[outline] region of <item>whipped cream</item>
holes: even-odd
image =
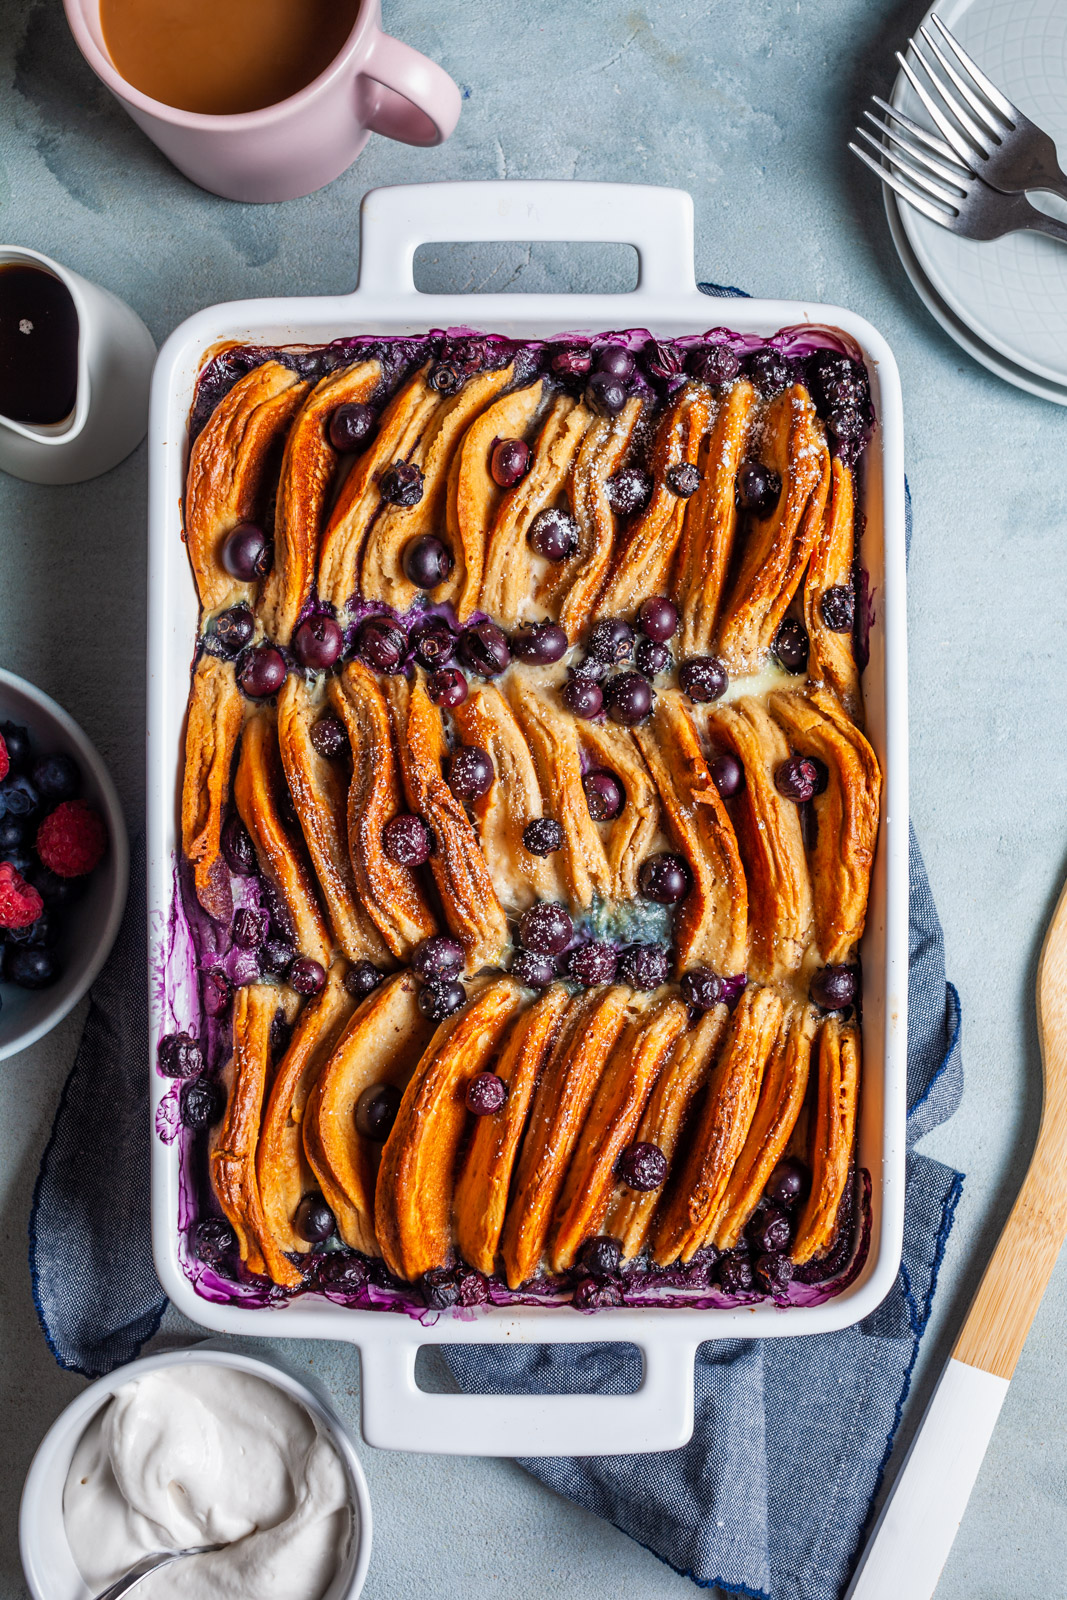
[[[347,1554],[354,1529],[349,1479],[336,1449],[306,1408],[272,1383],[232,1368],[204,1363],[168,1367],[129,1382],[97,1414],[76,1447],[64,1489],[64,1524],[72,1556],[94,1593],[114,1581],[148,1552],[223,1542],[225,1549],[179,1561],[146,1579],[137,1592],[148,1600],[321,1600]]]

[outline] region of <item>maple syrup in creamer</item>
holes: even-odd
[[[79,325],[76,308],[67,287],[48,270],[28,262],[0,263],[0,413],[15,421],[37,425],[60,423],[74,411],[77,387]]]
[[[271,106],[298,92],[320,74],[341,51],[355,23],[362,0],[100,0],[100,18],[105,45],[115,67],[128,84],[161,103],[190,112],[214,115],[239,114]]]

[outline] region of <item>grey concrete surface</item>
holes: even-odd
[[[868,93],[889,89],[892,54],[920,18],[923,0],[530,0],[525,6],[386,0],[386,23],[446,66],[469,93],[457,134],[441,151],[414,151],[374,138],[358,164],[324,193],[285,206],[243,209],[198,192],[169,167],[97,85],[68,38],[58,0],[0,0],[0,238],[41,248],[126,297],[161,340],[182,317],[211,302],[254,294],[340,291],[355,282],[357,202],[372,184],[460,177],[578,177],[660,182],[688,187],[697,203],[697,275],[739,284],[758,294],[826,299],[861,311],[890,338],[902,368],[915,529],[911,566],[912,809],[946,931],[949,971],[962,992],[967,1093],[961,1112],[925,1145],[968,1175],[907,1417],[913,1424],[1024,1170],[1041,1104],[1032,992],[1038,940],[1067,866],[1067,605],[1067,491],[1062,468],[1065,415],[979,370],[930,322],[897,264],[873,181],[844,153],[846,135]],[[143,448],[107,477],[72,489],[38,489],[0,477],[0,662],[56,695],[81,722],[111,765],[134,827],[143,801],[145,458]],[[509,1463],[364,1452],[378,1525],[366,1600],[395,1600],[422,1589],[445,1599],[685,1595],[693,1588],[619,1533],[552,1496]],[[1066,1275],[1061,1264],[1040,1312],[939,1590],[937,1600],[1016,1600],[1067,1595]],[[37,1165],[84,1010],[0,1071],[0,1600],[23,1594],[15,1536],[19,1486],[36,1442],[82,1381],[56,1370],[34,1317],[26,1265],[26,1222]],[[587,252],[485,248],[426,252],[424,283],[477,289],[625,286],[625,265]],[[320,1374],[355,1421],[359,1363],[341,1346],[294,1345],[287,1353]]]

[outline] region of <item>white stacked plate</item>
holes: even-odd
[[[904,268],[923,303],[950,336],[982,364],[1017,387],[1067,406],[1067,245],[1031,232],[1011,234],[991,242],[972,241],[947,231],[901,200],[886,185],[884,192],[890,229]],[[964,49],[1003,93],[1054,139],[1067,171],[1067,3],[1063,0],[944,0],[934,8]],[[902,72],[893,89],[892,104],[929,128],[932,123]],[[1063,203],[1050,196],[1037,197],[1043,209],[1067,217]]]

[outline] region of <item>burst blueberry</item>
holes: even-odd
[[[445,667],[433,672],[427,683],[427,693],[432,703],[444,709],[455,709],[467,699],[469,691],[467,680],[462,671],[453,667]]]
[[[626,406],[627,394],[625,383],[607,372],[599,371],[592,374],[586,387],[586,399],[592,409],[601,415],[610,417],[618,415]]]
[[[653,1143],[642,1141],[630,1145],[619,1158],[617,1169],[619,1180],[628,1187],[641,1192],[649,1192],[663,1186],[668,1174],[668,1160],[663,1151]]]
[[[691,498],[696,492],[702,480],[702,474],[695,464],[682,462],[672,465],[667,471],[665,477],[666,485],[678,498],[685,499]]]
[[[473,1075],[466,1086],[465,1101],[468,1110],[478,1117],[496,1114],[504,1105],[509,1091],[503,1079],[493,1072],[483,1071]]]
[[[621,1243],[616,1239],[602,1234],[586,1240],[579,1251],[578,1258],[578,1265],[593,1277],[605,1278],[614,1276],[619,1270],[621,1262]]]
[[[614,946],[604,941],[591,941],[570,952],[566,962],[568,975],[575,981],[586,988],[614,981],[618,965],[618,953]]]
[[[655,944],[637,944],[624,950],[619,961],[619,977],[636,990],[649,991],[657,989],[668,981],[671,968],[669,953],[665,947]]]
[[[815,793],[819,774],[814,762],[802,756],[794,755],[775,767],[774,774],[775,787],[782,796],[795,802],[802,803],[811,800]]]
[[[746,1235],[754,1249],[762,1254],[787,1252],[792,1238],[792,1226],[786,1212],[772,1205],[757,1210],[746,1228]]]
[[[377,414],[371,406],[360,402],[341,404],[331,415],[329,426],[329,440],[335,449],[346,453],[362,449],[377,428]]]
[[[374,669],[389,674],[397,672],[403,663],[407,647],[407,641],[403,630],[386,617],[376,616],[365,620],[358,629],[355,644],[356,654]]]
[[[620,814],[625,804],[625,792],[620,782],[613,774],[603,771],[596,771],[583,775],[582,783],[590,816],[594,821],[611,821]]]
[[[160,1071],[167,1077],[179,1079],[188,1079],[196,1076],[203,1071],[204,1061],[200,1046],[189,1034],[180,1032],[166,1035],[160,1039],[157,1049],[157,1060]]]
[[[712,385],[719,386],[732,381],[740,372],[740,360],[733,350],[726,344],[716,344],[699,348],[690,355],[688,365],[690,373],[699,380]]]
[[[199,1078],[183,1087],[180,1097],[180,1118],[183,1125],[193,1129],[205,1128],[219,1121],[225,1106],[225,1097],[219,1084],[206,1078]]]
[[[488,678],[498,676],[507,668],[511,659],[511,653],[506,636],[496,624],[489,621],[482,621],[467,628],[459,639],[458,653],[462,663],[475,673]]]
[[[455,637],[448,625],[442,618],[431,617],[412,630],[409,641],[416,661],[430,672],[434,672],[451,660],[455,650]]]
[[[234,1230],[228,1221],[220,1217],[207,1217],[199,1221],[194,1227],[191,1240],[193,1253],[200,1262],[214,1266],[221,1266],[236,1252],[237,1240]]]
[[[464,986],[456,980],[425,982],[419,990],[417,1003],[423,1016],[435,1023],[441,1022],[456,1012],[465,1004],[467,996]]]
[[[242,907],[235,912],[231,929],[231,937],[234,944],[242,949],[254,949],[262,943],[265,935],[265,919],[262,914],[249,907]]]
[[[214,635],[220,649],[226,656],[231,658],[236,656],[252,642],[255,630],[255,622],[252,614],[247,606],[239,605],[225,610],[216,618],[214,626]]]
[[[368,959],[362,958],[353,963],[343,981],[347,994],[358,1000],[362,1000],[379,986],[383,979],[383,973]]]
[[[847,633],[852,631],[854,619],[854,597],[852,588],[844,585],[834,585],[823,592],[820,601],[820,609],[824,623],[832,632]]]
[[[334,619],[324,615],[318,615],[305,619],[296,631],[293,643],[294,653],[302,666],[317,671],[327,670],[335,664],[341,654],[343,646],[343,636],[340,628]]]
[[[721,978],[713,971],[706,967],[697,967],[685,973],[680,982],[680,986],[682,997],[688,1005],[701,1012],[707,1012],[720,1003],[723,995],[723,986]]]
[[[238,814],[235,812],[230,814],[223,826],[221,834],[221,846],[224,857],[232,872],[238,876],[253,876],[258,868],[253,843]]]
[[[539,857],[546,857],[561,849],[564,843],[564,831],[559,822],[552,818],[540,817],[532,820],[526,826],[523,833],[523,845],[526,850]]]
[[[416,464],[398,460],[382,474],[379,484],[379,490],[383,500],[396,506],[407,509],[416,505],[421,501],[424,491],[424,474]]]

